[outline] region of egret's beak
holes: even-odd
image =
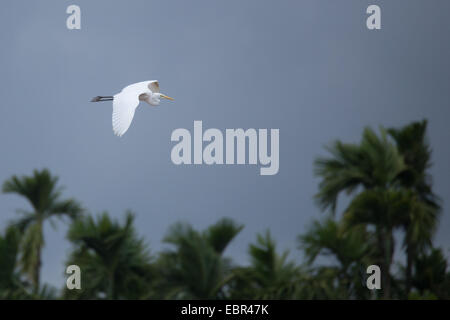
[[[160,97],[163,98],[170,100],[172,100],[173,102],[174,99],[170,97],[163,94],[160,94]]]

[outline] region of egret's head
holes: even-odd
[[[154,105],[158,105],[160,104],[160,100],[161,98],[170,100],[174,100],[174,99],[161,93],[152,93],[151,98],[151,104]]]

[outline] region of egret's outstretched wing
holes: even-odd
[[[122,136],[128,129],[133,119],[135,111],[139,103],[139,93],[135,92],[132,90],[123,90],[122,92],[114,96],[113,105],[112,124],[114,133],[118,136]]]
[[[159,93],[159,84],[157,80],[150,81],[146,81],[132,84],[126,87],[118,94],[114,96],[113,103],[113,114],[112,118],[113,130],[116,135],[121,136],[127,131],[133,119],[135,111],[140,100],[142,94],[144,98],[148,94],[149,90],[153,93]]]
[[[157,80],[153,80],[148,82],[148,87],[152,92],[153,93],[160,93],[159,82]]]

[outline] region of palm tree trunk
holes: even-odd
[[[40,283],[40,277],[41,259],[41,250],[39,247],[39,252],[37,268],[35,272],[35,277],[34,281],[35,285],[34,290],[35,294],[37,294],[39,293]]]
[[[110,272],[109,277],[109,282],[108,286],[107,299],[112,300],[116,299],[115,289],[114,280],[114,272]]]
[[[383,288],[383,298],[387,300],[390,299],[391,284],[390,281],[390,262],[388,257],[386,256],[390,255],[386,249],[385,256],[384,267],[382,271],[382,279],[384,283]],[[389,239],[388,241],[387,239],[386,244],[387,250],[389,243]]]
[[[36,260],[37,261],[35,267],[33,278],[34,288],[34,293],[37,294],[39,293],[40,285],[40,271],[42,263],[41,256],[42,249],[43,229],[43,220],[41,219],[38,221],[40,234],[39,239],[40,239],[39,243],[37,247],[36,254],[37,255]]]
[[[381,276],[383,295],[383,299],[390,299],[391,293],[390,269],[392,258],[393,251],[392,238],[392,231],[387,229],[383,229],[379,234],[379,241],[381,252],[382,259],[381,260],[382,267],[381,270],[382,274]]]
[[[415,254],[415,250],[414,246],[408,238],[408,240],[406,252],[407,256],[407,261],[405,278],[406,282],[406,298],[407,298],[411,290],[412,284],[412,268]]]

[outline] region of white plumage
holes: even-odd
[[[113,96],[98,96],[92,99],[93,102],[106,101],[113,101],[112,125],[114,134],[120,137],[128,130],[134,117],[135,111],[141,101],[144,101],[153,106],[158,106],[160,103],[160,98],[172,100],[174,99],[160,93],[159,88],[159,84],[157,80],[153,80],[151,81],[146,81],[132,84],[126,87],[119,93]]]

